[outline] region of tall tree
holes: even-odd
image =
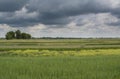
[[[14,33],[16,34],[16,39],[21,39],[21,32],[22,31],[18,30]]]

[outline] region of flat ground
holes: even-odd
[[[0,40],[0,79],[120,79],[120,39],[38,39],[36,40]]]
[[[35,40],[0,40],[0,47],[1,51],[3,49],[24,49],[28,48],[35,49],[69,49],[67,50],[72,49],[86,49],[84,48],[88,49],[91,48],[89,49],[104,48],[120,48],[120,39],[35,39],[37,40],[33,39]]]

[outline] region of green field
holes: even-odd
[[[120,39],[109,39],[105,38],[107,39],[43,39],[23,40],[0,40],[0,79],[120,79]]]
[[[119,60],[120,62],[120,56],[89,56],[85,57],[40,57],[42,58],[36,57],[30,57],[26,58],[22,57],[13,57],[15,58],[8,57],[4,57],[0,58],[0,79],[120,79],[120,65]]]
[[[77,50],[82,49],[98,49],[103,48],[101,49],[106,48],[104,49],[109,48],[120,48],[120,40],[119,38],[117,39],[118,38],[114,39],[104,39],[100,38],[102,39],[41,39],[25,40],[0,40],[0,50],[16,49],[27,49],[25,48],[34,49],[43,49],[58,50],[65,50],[63,49],[68,50],[66,49],[70,50],[70,49],[72,50],[79,49]]]

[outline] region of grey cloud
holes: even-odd
[[[120,26],[120,20],[117,22],[106,23],[107,25],[112,26]]]
[[[104,5],[97,3],[99,2],[96,2],[100,0],[91,0],[93,1],[87,0],[70,0],[72,1],[66,0],[50,0],[52,1],[46,0],[31,0],[28,6],[27,7],[28,10],[31,11],[38,11],[40,13],[39,20],[43,22],[41,23],[53,24],[55,23],[56,24],[57,19],[59,22],[59,23],[57,24],[62,24],[60,23],[61,22],[64,23],[61,21],[58,20],[60,19],[63,19],[67,17],[67,18],[73,16],[71,17],[83,14],[96,13],[103,12],[107,12],[109,9],[109,7],[104,7],[107,5],[102,6]]]
[[[0,12],[12,12],[20,9],[26,4],[28,0],[0,0]]]
[[[117,7],[113,7],[111,2],[107,0],[18,0],[0,0],[0,23],[3,24],[8,24],[12,26],[29,26],[34,25],[39,23],[47,25],[65,25],[71,22],[73,19],[70,18],[75,16],[82,15],[102,13],[110,13],[115,16],[118,17],[120,16],[119,6]],[[18,11],[20,11],[21,9],[21,14],[24,14],[22,15],[17,15],[19,14],[15,12]],[[23,6],[26,10],[26,12],[22,11]],[[84,23],[78,23],[78,25],[82,25]],[[33,13],[36,12],[36,14],[32,15],[31,14]],[[6,12],[5,14],[2,12]]]

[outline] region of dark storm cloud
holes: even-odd
[[[43,23],[46,24],[66,24],[71,21],[70,19],[66,19],[66,18],[76,16],[82,14],[97,13],[104,12],[108,12],[109,8],[108,6],[107,8],[107,6],[99,3],[95,0],[89,1],[91,0],[70,0],[72,1],[68,0],[50,0],[52,1],[46,0],[32,0],[29,2],[29,6],[28,4],[27,8],[30,12],[33,11],[37,11],[41,14],[40,15],[38,20]]]
[[[47,25],[63,25],[67,24],[72,21],[72,17],[84,14],[85,15],[89,14],[106,13],[112,13],[110,14],[117,16],[115,17],[120,17],[120,13],[119,9],[120,6],[116,8],[116,7],[111,6],[113,3],[109,1],[114,1],[112,0],[0,0],[0,23],[3,24],[8,24],[14,26],[27,26],[34,25],[40,23]],[[26,11],[22,10],[23,6]],[[15,12],[19,10],[21,12]],[[6,12],[5,14],[2,12]],[[79,24],[81,24],[80,22]]]
[[[0,12],[12,12],[20,9],[26,4],[28,0],[0,0]]]

